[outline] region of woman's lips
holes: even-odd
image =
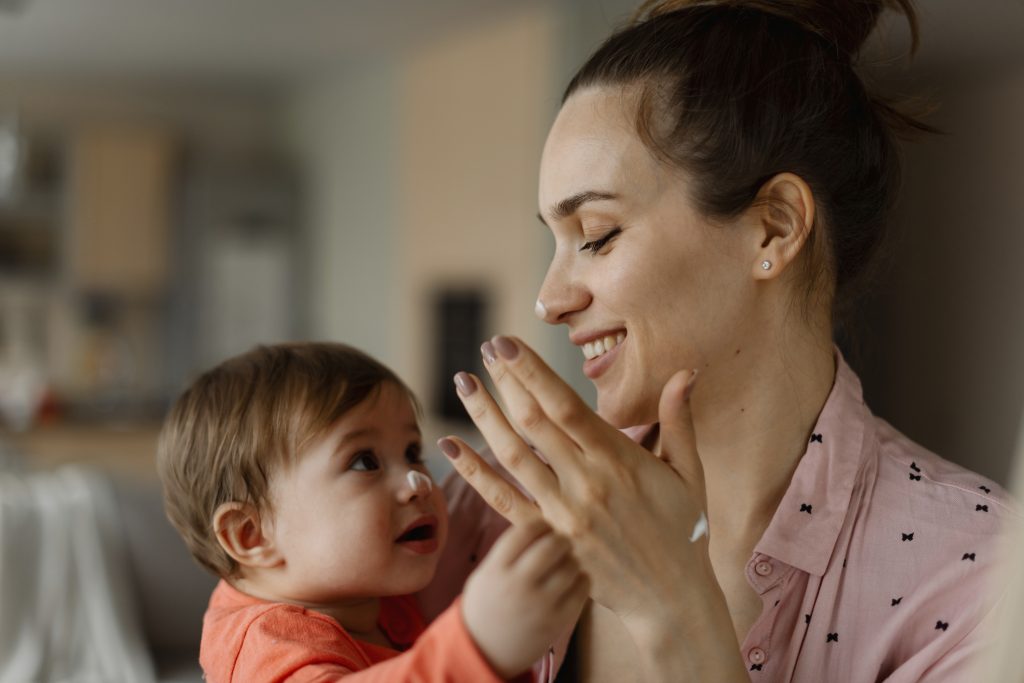
[[[612,349],[595,358],[585,360],[583,364],[583,371],[586,377],[591,380],[595,380],[605,373],[610,366],[615,360],[623,347],[628,341],[628,335]]]

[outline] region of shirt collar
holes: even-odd
[[[860,381],[836,349],[837,370],[833,386],[814,427],[807,448],[769,525],[755,549],[755,553],[761,553],[816,576],[823,576],[828,566],[840,531],[848,515],[853,489],[873,439],[874,424],[872,415],[864,403]]]

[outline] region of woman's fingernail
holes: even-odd
[[[493,346],[490,341],[485,341],[481,346],[481,354],[487,364],[493,363],[496,359],[495,351]]]
[[[454,381],[460,394],[464,396],[469,396],[476,390],[476,386],[473,380],[468,373],[461,371],[454,376]]]
[[[694,368],[684,388],[682,396],[685,401],[689,400],[694,388],[698,374],[698,370]]]
[[[494,347],[496,348],[498,355],[507,360],[513,360],[518,355],[518,348],[512,340],[503,336],[496,336],[493,340]]]
[[[449,458],[454,459],[458,457],[460,453],[458,446],[451,440],[446,437],[438,439],[437,444],[441,451]]]

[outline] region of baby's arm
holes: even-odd
[[[480,566],[467,580],[462,599],[462,611],[466,626],[474,641],[500,676],[510,678],[524,672],[547,652],[556,639],[575,623],[589,594],[589,582],[573,556],[569,540],[555,533],[541,518],[519,527],[512,527],[499,538]]]
[[[421,635],[410,649],[390,659],[360,670],[353,664],[347,665],[341,662],[310,661],[283,680],[289,683],[401,683],[413,681],[428,683],[433,682],[500,683],[506,679],[498,675],[468,633],[462,616],[460,599],[434,621]]]
[[[568,540],[558,535],[540,519],[523,526],[511,528],[502,535],[477,569],[469,576],[463,595],[431,624],[410,650],[392,659],[344,676],[345,683],[377,683],[407,681],[465,681],[475,683],[523,678],[531,681],[529,673],[532,664],[543,656],[554,641],[574,624],[589,594],[589,583],[572,554]],[[302,671],[288,682],[327,683],[341,676],[309,667],[310,678]]]
[[[490,553],[468,579],[464,593],[425,630],[410,649],[386,661],[365,668],[357,648],[331,619],[296,615],[295,610],[279,609],[269,611],[249,627],[230,682],[210,679],[210,683],[253,683],[272,680],[293,683],[400,683],[405,681],[487,683],[516,679],[530,680],[529,667],[546,653],[549,646],[574,623],[588,595],[589,585],[572,555],[568,541],[555,533],[541,520],[507,531],[496,541]]]

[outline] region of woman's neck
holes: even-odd
[[[716,537],[726,544],[748,552],[763,534],[789,484],[798,463],[805,451],[808,438],[834,383],[836,369],[832,340],[807,338],[802,343],[766,344],[744,349],[730,360],[728,368],[712,368],[699,380],[693,399],[693,410],[699,451],[703,465],[707,489],[709,521]],[[720,378],[730,378],[728,383],[716,384]]]

